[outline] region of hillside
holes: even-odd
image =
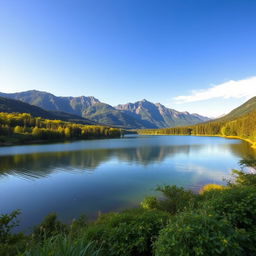
[[[250,99],[240,106],[231,111],[230,113],[222,117],[217,119],[217,120],[222,121],[226,121],[235,119],[244,115],[255,110],[256,110],[256,96]]]
[[[95,122],[81,117],[76,115],[73,115],[68,113],[57,111],[47,111],[39,107],[28,104],[18,100],[8,99],[9,98],[0,97],[0,112],[4,112],[11,113],[15,112],[18,113],[28,113],[35,117],[40,117],[53,120],[59,120],[73,122],[83,124],[96,124]]]
[[[78,115],[96,122],[112,126],[140,129],[143,128],[158,128],[171,127],[183,125],[189,125],[203,122],[209,120],[209,118],[201,116],[197,114],[190,114],[187,112],[181,112],[167,108],[159,103],[155,104],[145,100],[140,101],[123,105],[119,105],[116,107],[112,107],[111,105],[104,103],[93,97],[87,97],[83,96],[79,97],[59,97],[49,93],[33,90],[29,91],[9,94],[4,93],[0,93],[0,96],[19,100],[44,109],[48,111],[61,111],[72,114]]]
[[[230,112],[230,114],[222,118],[208,122],[194,125],[190,126],[184,126],[169,128],[158,129],[138,130],[138,133],[141,134],[169,135],[202,135],[225,136],[232,136],[243,139],[247,140],[256,146],[256,129],[255,131],[256,123],[256,106],[254,105],[255,97],[248,101],[244,104]]]

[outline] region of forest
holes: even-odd
[[[122,131],[118,128],[113,128],[105,126],[91,125],[85,125],[68,122],[57,120],[52,120],[46,119],[39,117],[33,117],[32,115],[25,113],[8,113],[0,112],[0,142],[25,142],[37,140],[44,141],[52,140],[71,139],[78,139],[101,138],[116,138],[121,136]]]
[[[233,120],[225,121],[220,120],[207,122],[194,125],[190,126],[185,126],[169,128],[157,129],[151,129],[137,130],[138,135],[139,134],[162,135],[199,135],[222,136],[232,136],[247,140],[248,140],[252,143],[256,143],[256,110],[249,113]]]

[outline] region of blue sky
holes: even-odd
[[[86,0],[82,1],[48,0],[39,1],[15,0],[0,0],[0,92],[13,92],[34,89],[47,91],[60,96],[92,95],[104,102],[114,105],[140,100],[144,98],[153,102],[160,102],[169,107],[184,111],[195,112],[209,116],[216,116],[226,113],[256,94],[256,1],[242,0],[157,0]]]

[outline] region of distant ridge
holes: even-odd
[[[84,109],[89,107],[96,103],[97,103],[101,102],[99,100],[93,97],[87,97],[83,96],[79,97],[59,97],[47,92],[39,91],[35,90],[31,90],[29,91],[14,93],[10,93],[8,94],[4,93],[0,93],[0,96],[8,98],[10,98],[22,101],[27,103],[33,105],[40,107],[46,110],[55,111],[61,111],[81,116],[81,114]]]
[[[135,103],[121,104],[115,107],[105,103],[100,102],[99,100],[92,96],[88,97],[84,96],[76,97],[59,97],[47,92],[45,92],[34,90],[29,91],[13,93],[0,93],[0,96],[7,98],[15,99],[44,109],[48,111],[60,111],[79,116],[103,124],[127,128],[141,129],[148,128],[161,128],[195,124],[211,120],[209,118],[195,114],[191,114],[187,112],[180,112],[173,109],[166,108],[166,107],[159,103],[155,104],[144,99]]]
[[[256,110],[256,96],[254,96],[243,104],[236,108],[226,115],[215,120],[223,121],[227,121],[235,119],[253,111]]]
[[[201,116],[197,114],[191,114],[187,112],[180,112],[173,109],[166,108],[165,106],[159,103],[154,104],[144,99],[142,101],[138,101],[134,103],[130,103],[123,105],[118,105],[116,108],[130,114],[136,118],[141,119],[150,123],[154,126],[149,128],[157,128],[172,127],[177,126],[194,124],[202,122],[209,121],[210,119],[206,117]]]
[[[68,113],[57,111],[47,111],[39,107],[28,104],[18,100],[10,99],[2,97],[0,97],[0,112],[4,112],[11,113],[15,112],[18,113],[28,113],[35,117],[40,117],[48,119],[57,120],[67,121],[72,122],[83,124],[87,124],[91,125],[96,124],[96,122],[83,118],[79,116],[70,114]]]

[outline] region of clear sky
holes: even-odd
[[[249,98],[256,95],[256,0],[109,0],[29,0],[0,0],[0,92],[13,92],[34,89],[47,91],[60,96],[94,96],[104,102],[114,105],[145,99],[154,102],[159,102],[169,107],[210,116],[216,116],[226,113]]]

